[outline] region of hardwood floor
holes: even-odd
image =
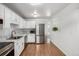
[[[22,56],[65,56],[55,45],[51,44],[28,44],[25,48],[21,55]]]

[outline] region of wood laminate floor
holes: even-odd
[[[51,44],[28,44],[25,48],[21,55],[22,56],[64,56],[64,55],[55,45]]]

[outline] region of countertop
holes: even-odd
[[[15,42],[19,39],[12,39],[1,37],[0,40],[0,42]],[[23,34],[19,35],[25,37],[27,34]],[[17,36],[18,36],[18,35],[17,34]]]

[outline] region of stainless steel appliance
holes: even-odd
[[[45,43],[45,24],[39,24],[37,25],[36,26],[36,40],[35,38],[36,43]]]

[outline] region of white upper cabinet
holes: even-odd
[[[20,19],[21,17],[17,14],[14,12],[12,12],[12,17],[13,15],[12,20],[12,22],[19,25]]]
[[[4,5],[2,4],[0,4],[0,19],[1,19],[5,20],[3,22],[3,27],[6,28],[10,28],[10,24],[13,23],[11,24],[16,24],[20,26],[21,27],[23,27],[23,18],[21,17],[13,11]]]
[[[7,8],[5,8],[5,20],[10,20],[12,15],[10,10]]]
[[[6,7],[5,8],[5,23],[4,27],[6,28],[10,28],[10,24],[12,19],[12,14],[10,10]]]
[[[11,16],[12,14],[11,19],[11,23],[12,23],[16,24],[17,22],[17,18],[15,13],[13,12],[11,12]]]
[[[24,19],[19,16],[18,19],[19,24],[19,28],[24,28],[25,21],[24,20]]]
[[[35,28],[35,21],[25,21],[24,26],[24,28]]]
[[[9,38],[11,35],[11,31],[14,29],[19,27],[20,25],[22,28],[23,24],[22,26],[23,22],[22,20],[23,20],[20,16],[10,9],[4,5],[2,4],[0,4],[0,19],[4,20],[2,21],[4,22],[0,24],[0,31],[1,35],[0,33],[1,37],[2,35],[6,38]]]
[[[10,23],[18,24],[17,19],[18,21],[17,16],[13,11],[8,8],[5,8],[5,19],[9,20],[9,24]]]
[[[16,18],[17,16],[17,22],[20,26],[20,24],[22,21],[21,22],[21,17],[17,15]]]
[[[20,28],[24,28],[24,23],[23,19],[20,18],[20,23],[19,21]]]
[[[4,19],[4,9],[5,7],[4,6],[0,4],[0,19]]]
[[[3,25],[4,15],[4,6],[0,4],[0,30],[3,29]]]

